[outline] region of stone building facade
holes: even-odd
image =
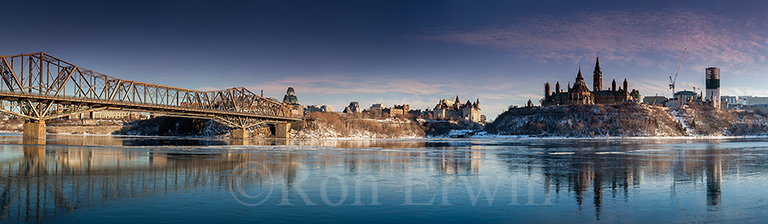
[[[304,107],[300,104],[296,95],[293,87],[288,87],[286,94],[283,99],[283,103],[287,105],[288,105],[291,110],[291,114],[294,116],[298,116],[303,114],[304,112]]]
[[[479,99],[474,103],[467,101],[466,103],[462,104],[457,96],[455,100],[443,99],[437,104],[433,110],[433,118],[439,120],[449,120],[468,121],[478,123],[484,122],[481,115],[481,110],[479,106]]]
[[[410,110],[410,108],[408,104],[403,104],[405,105],[393,105],[395,106],[391,108],[387,108],[383,109],[383,113],[389,114],[389,116],[393,117],[400,116],[404,116],[408,114]]]
[[[317,112],[334,112],[334,110],[332,106],[328,105],[309,105],[305,107],[304,112],[305,115],[310,113]]]
[[[379,103],[374,103],[376,104],[372,104],[367,110],[364,111],[369,111],[367,112],[377,116],[382,114],[383,110],[386,109],[383,105]]]
[[[585,82],[580,67],[572,88],[569,83],[566,91],[562,91],[559,81],[555,85],[555,90],[552,92],[549,82],[545,83],[544,90],[545,92],[544,99],[542,99],[542,106],[575,105],[606,104],[613,104],[627,102],[638,102],[640,97],[639,91],[635,89],[629,91],[628,83],[625,78],[622,87],[617,88],[616,80],[612,80],[611,89],[603,90],[602,85],[602,73],[599,62],[599,58],[597,58],[595,67],[593,73],[593,90],[590,90]]]
[[[359,106],[359,102],[350,102],[350,104],[344,109],[343,113],[360,113],[363,111],[360,105]]]
[[[137,120],[146,119],[150,118],[149,113],[143,112],[132,111],[122,110],[100,110],[96,111],[92,111],[72,114],[66,117],[71,120],[80,119],[108,120]]]

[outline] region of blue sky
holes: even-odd
[[[573,82],[580,65],[590,85],[596,52],[600,52],[605,87],[611,79],[626,80],[644,95],[669,95],[668,76],[673,73],[684,47],[688,49],[680,72],[678,89],[690,85],[703,86],[704,68],[712,66],[721,68],[723,95],[768,95],[768,61],[768,1],[650,1],[623,3],[619,1],[544,1],[531,2],[513,1],[230,1],[224,2],[164,1],[5,2],[2,17],[4,35],[0,35],[0,55],[43,51],[83,67],[121,78],[205,90],[244,86],[255,92],[264,89],[265,95],[281,99],[288,86],[294,86],[302,104],[330,104],[339,112],[352,100],[367,106],[376,102],[388,105],[408,103],[413,108],[431,108],[442,98],[460,97],[462,101],[480,98],[483,114],[493,119],[510,105],[523,105],[529,98],[535,102],[543,96],[543,82]]]

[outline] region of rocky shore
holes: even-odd
[[[548,137],[596,137],[609,136],[632,137],[693,136],[739,136],[762,135],[768,134],[768,120],[765,116],[751,112],[741,111],[724,111],[697,104],[689,104],[685,108],[676,110],[660,107],[655,107],[643,104],[628,103],[611,105],[580,105],[564,106],[511,108],[503,113],[492,123],[486,127],[487,133],[503,135],[524,135]]]
[[[582,105],[539,107],[511,107],[485,126],[479,124],[450,121],[398,118],[373,118],[358,114],[320,112],[308,114],[303,121],[291,123],[291,137],[297,139],[383,139],[437,137],[457,138],[491,136],[495,137],[512,136],[543,137],[669,137],[692,136],[768,136],[768,118],[764,115],[746,111],[720,110],[697,104],[690,104],[679,110],[632,103],[609,105]],[[227,137],[230,128],[210,120],[162,117],[130,122],[118,121],[94,121],[97,125],[79,125],[73,120],[57,120],[49,122],[48,133],[137,135],[150,136],[174,136]],[[21,132],[22,119],[6,119],[0,121],[0,131]],[[265,124],[251,128],[249,133],[252,138],[272,137],[270,127]]]

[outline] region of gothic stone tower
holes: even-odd
[[[599,57],[596,58],[596,63],[595,68],[593,74],[593,91],[602,91],[602,73],[599,62]]]
[[[587,104],[589,105],[594,104],[593,97],[591,92],[588,88],[584,81],[584,79],[581,73],[580,68],[575,82],[573,88],[569,88],[568,94],[568,98],[569,104],[583,105]]]

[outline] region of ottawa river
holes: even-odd
[[[595,222],[764,222],[768,216],[768,139],[514,139],[431,139],[397,140],[291,141],[262,140],[253,142],[231,142],[226,140],[105,136],[48,135],[46,142],[22,142],[20,134],[0,134],[0,222],[183,223],[279,222],[286,223],[323,222],[373,222],[402,223],[445,222],[453,223],[502,222],[590,223]]]

